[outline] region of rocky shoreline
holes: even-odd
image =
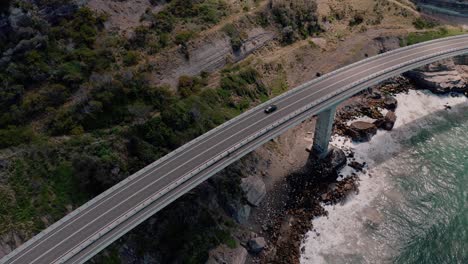
[[[254,230],[260,234],[254,236],[262,238],[264,251],[255,252],[249,263],[299,263],[300,256],[304,249],[300,247],[305,234],[313,229],[312,218],[328,215],[324,205],[332,205],[345,202],[349,194],[359,194],[359,179],[358,172],[366,172],[368,168],[366,162],[360,163],[354,159],[354,153],[350,150],[333,149],[327,158],[320,162],[311,154],[305,167],[298,171],[290,174],[271,191],[272,195],[283,201],[268,203],[268,214],[258,215],[255,220],[261,230]],[[335,134],[346,137],[356,142],[369,141],[378,129],[392,130],[397,117],[394,111],[398,105],[395,95],[401,93],[407,93],[411,89],[427,89],[437,94],[449,94],[453,96],[468,95],[467,70],[466,65],[455,65],[451,59],[432,64],[407,73],[402,77],[397,77],[390,79],[379,85],[368,89],[357,95],[356,99],[339,108],[336,115],[334,130]],[[340,171],[346,164],[355,171],[348,177],[342,179]],[[363,116],[373,121],[354,120]],[[450,110],[450,106],[446,106],[446,110]]]

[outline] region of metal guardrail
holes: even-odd
[[[346,66],[303,84],[253,108],[213,129],[180,147],[123,180],[104,192],[81,206],[66,216],[44,230],[0,260],[0,263],[4,263],[13,257],[22,250],[46,235],[62,224],[101,200],[114,191],[125,185],[140,175],[145,173],[174,156],[202,140],[208,137],[222,129],[253,113],[262,109],[268,105],[276,102],[283,98],[299,92],[316,83],[330,77],[354,67],[361,65],[372,60],[376,60],[382,57],[401,52],[410,49],[449,40],[468,37],[466,34],[447,38],[434,40],[404,47],[374,56]],[[393,69],[401,68],[404,65],[413,63],[424,59],[421,58],[429,58],[434,57],[438,54],[450,53],[450,50],[448,50],[403,63],[381,72],[375,73],[365,78],[353,83],[318,100],[316,100],[304,107],[281,119],[273,124],[250,136],[216,157],[170,185],[162,191],[149,198],[132,211],[132,214],[125,215],[125,218],[130,217],[144,208],[179,185],[225,157],[230,153],[235,151],[262,135],[300,114],[338,94],[342,93],[361,82],[365,82]],[[59,260],[66,261],[69,257],[95,241],[106,232],[102,231],[91,238],[89,242],[70,252]],[[105,229],[108,231],[111,230],[126,219],[119,219]]]
[[[202,171],[216,163],[220,160],[228,156],[228,154],[233,152],[239,149],[253,141],[257,138],[263,135],[288,121],[316,106],[321,103],[326,101],[333,97],[361,84],[366,82],[386,73],[394,70],[401,69],[405,66],[411,65],[411,68],[418,67],[413,65],[419,61],[423,61],[429,58],[437,58],[441,55],[446,54],[450,54],[455,51],[459,51],[461,49],[451,49],[445,51],[425,56],[402,63],[382,71],[377,72],[362,79],[354,82],[326,96],[314,101],[307,105],[282,118],[269,126],[248,137],[239,143],[215,157],[208,162],[199,167],[183,177],[172,183],[162,191],[154,195],[146,200],[136,208],[132,212],[119,219],[106,228],[106,230],[111,230],[127,219],[172,190],[184,182],[198,174]],[[101,237],[104,233],[100,232],[92,237],[88,242],[83,244],[78,248],[68,254],[60,261],[65,261]],[[465,51],[468,52],[468,46]]]

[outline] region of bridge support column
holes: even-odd
[[[315,128],[314,138],[313,140],[312,153],[320,158],[324,158],[328,153],[329,141],[330,141],[336,109],[336,105],[330,108],[319,113]]]

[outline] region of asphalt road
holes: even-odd
[[[151,165],[142,173],[107,193],[94,202],[74,213],[21,247],[15,252],[3,258],[0,263],[19,264],[82,263],[91,257],[132,228],[180,196],[192,189],[208,177],[283,131],[331,105],[339,102],[374,83],[399,73],[404,69],[421,65],[412,60],[424,58],[426,63],[435,60],[435,56],[447,57],[468,52],[468,34],[457,38],[447,39],[399,50],[380,56],[367,59],[364,63],[360,63],[306,84],[286,96],[272,100],[278,107],[277,111],[267,115],[261,108],[244,114],[233,122],[216,130],[197,142],[188,145],[186,149],[156,164]],[[264,132],[226,156],[218,157],[224,152],[275,123],[275,128]],[[213,160],[217,156],[217,161],[194,175],[186,176],[191,172]],[[323,98],[328,100],[318,102],[305,111],[292,116],[297,110]],[[369,76],[381,71],[386,73],[369,80]],[[290,116],[287,122],[278,124],[278,120]],[[357,84],[345,90],[341,89],[353,83]]]

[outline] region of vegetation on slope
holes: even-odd
[[[218,74],[214,85],[208,73],[180,77],[176,88],[152,84],[148,77],[154,69],[146,60],[149,56],[171,48],[177,49],[189,59],[188,44],[206,29],[220,22],[231,11],[225,0],[171,0],[158,12],[148,11],[142,18],[142,24],[129,39],[103,31],[106,15],[95,13],[85,7],[78,7],[70,1],[13,1],[16,14],[21,22],[13,28],[0,28],[0,146],[4,158],[0,162],[0,235],[17,232],[25,239],[38,232],[78,206],[144,166],[199,135],[235,116],[256,104],[287,90],[286,76],[281,76],[269,87],[263,83],[261,74],[253,68],[242,64],[230,65]],[[128,237],[137,236],[143,240],[136,247],[140,252],[147,252],[151,249],[164,249],[165,254],[159,256],[161,263],[173,262],[176,255],[182,263],[198,263],[205,259],[208,250],[221,242],[233,244],[229,233],[232,223],[221,215],[217,207],[198,207],[194,198],[199,195],[190,195],[162,212],[155,221],[166,228],[151,227],[148,222],[143,230],[136,229]],[[281,44],[286,45],[321,32],[314,1],[273,1],[271,6],[248,17],[256,26],[273,27],[278,31]],[[204,188],[213,189],[221,207],[225,208],[228,202],[243,197],[238,187],[242,172],[237,168],[230,168],[224,174],[228,176],[210,180]],[[241,24],[231,21],[221,29],[230,38],[233,51],[240,50],[247,37]],[[358,13],[353,13],[348,26],[373,25],[378,19],[367,21]],[[144,236],[145,232],[150,232],[152,237],[178,237],[173,243],[165,243]],[[51,12],[64,5],[68,11],[51,17],[39,12],[46,9]],[[344,15],[337,10],[328,20],[343,20]],[[117,261],[117,258],[101,256],[95,262]],[[10,14],[0,15],[0,27],[5,20]],[[0,14],[7,9],[0,7]]]
[[[0,235],[17,234],[23,239],[31,237],[75,208],[129,175],[181,145],[242,112],[253,104],[263,101],[271,95],[271,90],[262,83],[260,74],[254,68],[235,66],[223,70],[218,88],[207,88],[207,73],[196,76],[182,76],[176,91],[170,87],[151,85],[146,75],[148,70],[141,67],[140,62],[146,53],[158,52],[162,48],[186,43],[192,36],[190,32],[173,30],[185,23],[198,23],[205,26],[215,23],[226,13],[223,1],[173,1],[154,18],[173,23],[165,26],[155,22],[148,27],[137,29],[135,37],[128,40],[102,31],[106,16],[97,14],[84,7],[65,5],[70,11],[66,16],[47,18],[37,11],[64,6],[54,1],[44,1],[35,6],[18,0],[13,4],[21,22],[6,31],[1,43],[0,83],[0,145],[2,149],[0,201]],[[171,244],[165,244],[166,254],[160,257],[168,260],[175,256],[182,256],[183,263],[197,263],[206,258],[207,251],[221,242],[233,244],[229,232],[230,224],[218,217],[221,210],[201,208],[192,216],[193,226],[184,225],[185,219],[178,217],[186,208],[173,207],[164,213],[170,221],[166,232],[175,232],[185,246],[181,248]],[[230,195],[240,199],[242,195],[238,188],[241,174],[237,172],[226,178],[210,181],[210,185],[216,186],[218,200],[226,202]],[[148,38],[160,39],[165,34],[169,37],[166,45],[153,49]],[[206,221],[216,223],[216,227],[205,226]],[[33,43],[28,47],[20,46],[27,42]],[[191,2],[189,7],[190,12],[184,7]],[[10,13],[0,18],[7,19]],[[152,245],[148,242],[139,246]],[[194,201],[187,201],[194,207]],[[204,229],[205,234],[197,232]],[[170,18],[156,17],[165,15]]]

